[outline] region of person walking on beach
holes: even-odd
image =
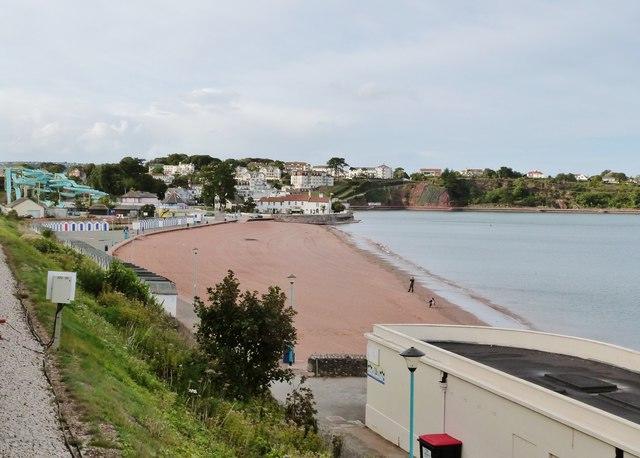
[[[409,283],[409,287],[408,292],[414,293],[414,286],[415,280],[413,276],[410,279]]]
[[[433,308],[431,307],[435,306],[435,299],[433,296],[430,300],[429,298],[428,305],[429,303],[429,308]]]

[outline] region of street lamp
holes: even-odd
[[[297,277],[293,274],[291,274],[286,278],[289,280],[290,284],[290,304],[291,308],[294,308],[294,284]]]
[[[413,442],[414,430],[414,373],[417,367],[419,359],[426,354],[412,346],[408,349],[399,354],[404,358],[410,373],[410,410],[409,414],[410,418],[409,425],[409,458],[414,458],[414,446]]]
[[[197,262],[198,248],[194,248],[192,249],[193,257],[193,295],[194,299],[196,297],[197,285]]]

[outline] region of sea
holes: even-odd
[[[401,269],[438,294],[457,304],[490,325],[515,328],[525,328],[590,338],[640,350],[640,215],[543,213],[380,211],[356,212],[359,223],[340,226],[360,248],[370,251]]]

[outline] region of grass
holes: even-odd
[[[116,291],[109,291],[96,295],[79,288],[75,301],[64,309],[62,339],[56,362],[66,389],[82,414],[82,420],[89,425],[91,446],[113,449],[124,456],[214,456],[218,457],[255,456],[326,456],[326,448],[320,438],[312,433],[304,438],[304,431],[284,422],[282,409],[272,400],[257,400],[240,404],[218,397],[214,386],[204,384],[197,378],[203,369],[192,342],[178,332],[174,323],[160,312],[158,307],[133,300]],[[50,245],[22,234],[20,224],[0,217],[0,239],[18,281],[25,287],[34,306],[37,320],[47,329],[51,329],[55,306],[45,299],[46,275],[47,270],[72,270],[89,262],[77,254],[54,242]],[[189,387],[198,387],[198,395],[189,394]]]

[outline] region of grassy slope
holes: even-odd
[[[239,406],[223,400],[216,400],[205,422],[202,415],[189,408],[193,401],[173,390],[170,384],[160,378],[139,346],[145,344],[132,316],[145,313],[121,296],[114,307],[106,307],[94,296],[79,290],[75,303],[65,308],[62,339],[57,362],[65,386],[83,413],[83,420],[89,424],[92,433],[91,446],[119,449],[124,456],[282,456],[288,453],[293,456],[314,455],[324,449],[316,435],[305,438],[297,429],[284,424],[280,410],[272,406],[260,420],[250,405]],[[37,318],[47,330],[52,328],[54,305],[44,299],[47,270],[62,270],[71,268],[73,253],[41,253],[20,235],[17,224],[0,217],[0,240],[18,279],[29,291],[31,301],[35,304]],[[154,342],[178,353],[185,350],[189,343],[159,321],[147,327],[145,334],[157,333],[163,341]],[[102,432],[111,429],[117,432],[114,438]]]

